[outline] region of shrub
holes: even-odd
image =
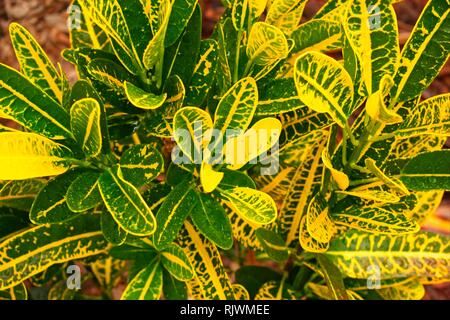
[[[0,227],[0,286],[2,297],[26,298],[25,280],[49,287],[49,299],[67,299],[80,297],[72,271],[83,266],[81,281],[94,280],[108,298],[128,265],[128,284],[121,299],[279,299],[315,298],[334,299],[421,299],[425,285],[450,280],[450,237],[419,230],[425,219],[435,211],[450,183],[450,155],[442,147],[450,131],[450,94],[445,94],[421,101],[421,94],[438,74],[450,55],[450,1],[430,0],[404,48],[400,52],[395,12],[390,1],[360,0],[330,0],[311,20],[299,25],[306,0],[224,0],[226,9],[210,38],[201,40],[202,24],[200,5],[194,0],[92,0],[75,0],[71,9],[71,46],[62,56],[76,67],[79,80],[71,85],[60,67],[55,67],[29,32],[16,23],[11,24],[10,35],[20,66],[20,72],[0,64],[0,108],[2,116],[18,122],[22,130],[1,127],[0,140]],[[272,267],[254,266],[250,254]]]

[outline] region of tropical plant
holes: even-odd
[[[79,80],[71,85],[60,66],[55,67],[30,33],[17,23],[10,24],[10,35],[20,66],[20,72],[0,64],[0,116],[16,121],[21,130],[0,127],[0,297],[22,300],[28,296],[25,282],[49,288],[49,299],[71,299],[83,296],[66,285],[68,266],[83,267],[81,281],[94,280],[108,299],[127,267],[129,280],[121,299],[291,299],[304,298],[343,299],[421,299],[426,285],[450,280],[450,237],[419,230],[440,203],[445,190],[450,190],[450,151],[441,150],[450,132],[450,93],[421,101],[421,94],[437,76],[450,55],[450,0],[429,0],[407,43],[401,51],[393,1],[367,0],[330,0],[310,21],[300,24],[306,0],[223,0],[226,9],[210,39],[202,39],[202,12],[196,0],[73,0],[70,19],[71,45],[62,56],[76,67]]]

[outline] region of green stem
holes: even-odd
[[[87,168],[97,168],[91,163],[83,160],[68,158],[70,159],[65,159],[72,164],[76,165],[80,167]]]
[[[240,29],[237,36],[236,50],[235,65],[233,79],[233,83],[235,83],[238,81],[239,75],[239,67],[240,53],[240,49],[243,33],[244,32]]]
[[[374,182],[379,181],[379,178],[375,177],[373,178],[372,178],[356,180],[350,182],[350,186],[356,186],[360,185],[367,184]]]

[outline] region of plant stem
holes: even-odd
[[[239,75],[239,67],[240,53],[240,49],[243,33],[244,32],[240,29],[237,36],[236,50],[235,65],[233,79],[233,83],[235,83],[238,81]]]

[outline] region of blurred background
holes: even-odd
[[[0,62],[17,68],[18,64],[13,52],[8,34],[8,25],[13,21],[22,24],[33,34],[53,61],[61,63],[69,78],[72,82],[76,80],[76,75],[72,66],[63,60],[60,54],[63,49],[69,47],[69,36],[67,26],[67,10],[70,4],[71,0],[0,0]],[[404,45],[427,0],[405,0],[394,5],[398,19],[400,44]],[[435,215],[429,218],[424,228],[432,231],[450,234],[450,195],[446,194],[442,203]],[[219,18],[223,11],[220,0],[199,0],[203,10],[203,34],[206,38],[212,33],[215,23]],[[424,99],[435,95],[450,92],[450,62],[445,66],[438,77],[424,94]],[[425,299],[450,299],[450,283],[428,287]],[[310,0],[305,9],[303,20],[309,20],[327,0]],[[446,144],[450,148],[450,140]]]

